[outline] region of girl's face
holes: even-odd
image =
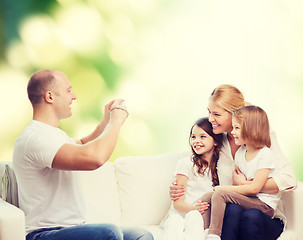
[[[233,129],[231,133],[234,139],[236,145],[241,145],[245,144],[244,140],[241,135],[241,124],[234,118],[232,118],[232,123]]]
[[[209,121],[212,125],[213,131],[215,134],[219,134],[225,132],[230,133],[232,130],[232,114],[224,109],[218,106],[214,103],[211,101],[210,100],[208,107],[209,115],[208,117]]]
[[[207,154],[212,155],[215,143],[215,142],[212,137],[208,134],[201,128],[199,126],[195,125],[192,130],[192,132],[190,138],[190,144],[195,153],[199,155],[203,154],[207,159]]]

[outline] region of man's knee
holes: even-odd
[[[91,237],[95,237],[92,239],[109,239],[118,240],[123,239],[123,235],[121,229],[117,226],[113,224],[95,224],[89,225],[88,223],[87,227],[88,227],[87,231],[88,233],[86,234],[93,236]]]

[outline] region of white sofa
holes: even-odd
[[[156,240],[160,239],[162,229],[159,225],[162,220],[165,216],[170,206],[169,192],[169,186],[173,179],[173,174],[177,161],[183,157],[189,155],[189,153],[173,153],[154,156],[147,156],[125,157],[118,158],[114,163],[109,162],[97,170],[90,172],[81,172],[81,182],[86,202],[87,220],[88,223],[102,223],[107,222],[119,225],[126,225],[139,226],[152,232]],[[278,240],[296,240],[303,239],[303,221],[300,219],[303,214],[303,183],[299,182],[296,190],[289,192],[283,193],[283,199],[285,211],[288,221],[287,229]],[[0,240],[25,240],[24,224],[24,215],[22,211],[16,207],[0,199]],[[5,164],[11,164],[7,162],[0,162],[0,176],[3,175]]]

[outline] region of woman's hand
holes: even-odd
[[[176,201],[177,200],[184,195],[185,191],[185,190],[184,186],[179,185],[178,186],[176,182],[172,182],[174,183],[170,186],[170,192],[169,190],[170,197],[172,201]]]
[[[195,205],[196,209],[200,212],[201,215],[205,213],[205,211],[209,208],[209,204],[206,202],[198,201]]]

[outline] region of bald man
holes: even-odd
[[[102,166],[110,157],[115,147],[121,127],[128,116],[125,106],[121,104],[124,100],[120,99],[112,101],[105,106],[104,118],[92,133],[82,139],[76,140],[69,137],[65,132],[58,128],[60,120],[72,116],[71,104],[77,98],[72,89],[71,83],[65,74],[56,70],[40,70],[31,76],[27,88],[28,96],[33,108],[33,118],[29,124],[16,140],[14,145],[13,164],[17,179],[19,192],[19,201],[20,207],[25,213],[27,240],[101,240],[105,239],[118,240],[122,239],[129,240],[134,239],[149,240],[153,239],[152,234],[138,228],[123,228],[110,224],[85,224],[84,209],[84,201],[78,183],[76,170],[94,170]]]

